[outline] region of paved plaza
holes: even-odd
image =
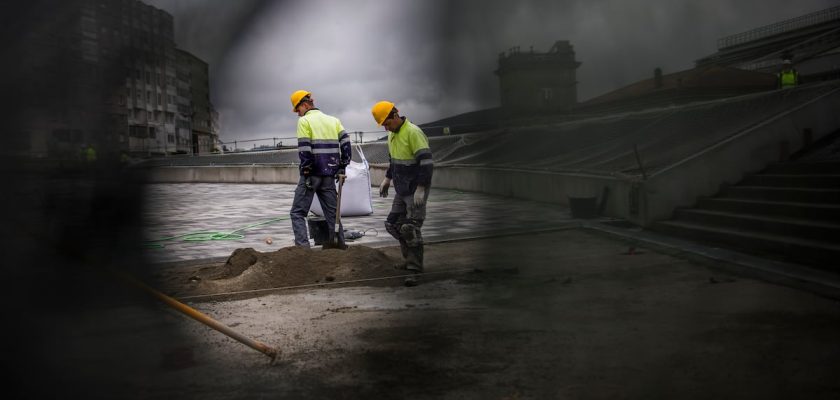
[[[146,230],[144,246],[151,262],[161,263],[229,256],[237,248],[254,248],[262,253],[293,245],[293,235],[289,216],[295,185],[285,184],[160,184],[149,184],[145,191],[144,225]],[[431,241],[468,237],[490,236],[518,232],[543,230],[561,227],[574,222],[568,210],[562,206],[481,194],[433,188],[428,201],[428,214],[423,229],[424,239]],[[397,245],[397,241],[385,232],[383,223],[390,209],[393,193],[387,198],[378,198],[378,188],[372,188],[373,213],[367,216],[345,217],[341,220],[346,230],[364,232],[366,236],[347,244],[354,245],[361,244],[374,247]],[[206,240],[190,241],[187,235],[207,232],[232,233],[243,235],[242,239],[228,240]],[[264,240],[269,237],[273,238],[271,246]]]

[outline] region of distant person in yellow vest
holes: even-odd
[[[85,159],[88,163],[92,163],[96,161],[97,157],[96,152],[92,145],[88,145],[87,149],[85,151]]]
[[[784,59],[782,65],[782,69],[778,75],[778,87],[783,89],[788,88],[793,88],[799,84],[799,79],[798,72],[792,67],[792,63],[790,59]]]

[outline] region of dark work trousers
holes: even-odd
[[[335,226],[337,199],[336,183],[334,176],[311,176],[310,180],[312,188],[308,190],[305,186],[305,179],[302,175],[295,190],[295,195],[290,213],[295,240],[295,245],[306,247],[310,246],[307,230],[306,216],[309,212],[314,195],[317,193],[322,210],[330,232],[334,232]],[[339,226],[339,239],[343,244],[344,236],[343,227]]]
[[[424,248],[421,230],[426,214],[426,201],[422,207],[414,206],[414,194],[406,195],[395,194],[390,212],[385,222],[386,231],[399,241],[402,254],[406,262],[406,269],[421,272],[423,271],[423,254]],[[426,187],[425,198],[427,200],[430,192],[430,188]]]

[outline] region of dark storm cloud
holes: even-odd
[[[173,15],[175,28],[174,30],[176,46],[190,52],[209,63],[212,70],[225,57],[225,53],[233,46],[242,40],[242,34],[250,29],[251,22],[266,6],[267,0],[239,0],[235,1],[221,0],[143,0],[143,2],[162,9]]]
[[[494,72],[499,52],[518,45],[521,51],[545,51],[557,40],[570,40],[582,64],[578,71],[579,100],[585,100],[652,75],[658,66],[666,73],[691,68],[695,60],[715,52],[718,38],[833,6],[834,1],[818,0],[675,1],[663,0],[623,1],[560,1],[538,0],[513,2],[373,0],[347,2],[322,0],[305,2],[149,0],[153,4],[174,14],[177,45],[211,62],[211,96],[222,117],[222,140],[293,135],[296,117],[289,109],[288,94],[299,87],[313,91],[319,107],[341,118],[347,130],[377,130],[368,111],[373,102],[382,99],[394,100],[414,121],[425,122],[459,113],[498,105],[498,82]]]

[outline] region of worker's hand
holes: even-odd
[[[388,196],[388,190],[391,184],[391,179],[390,179],[386,177],[382,182],[380,186],[379,191],[380,197],[385,198],[389,197]]]
[[[336,176],[346,176],[346,171],[344,167],[340,167],[337,171]]]
[[[414,205],[417,207],[421,207],[425,205],[426,197],[426,188],[423,186],[417,186],[413,197],[414,201]]]

